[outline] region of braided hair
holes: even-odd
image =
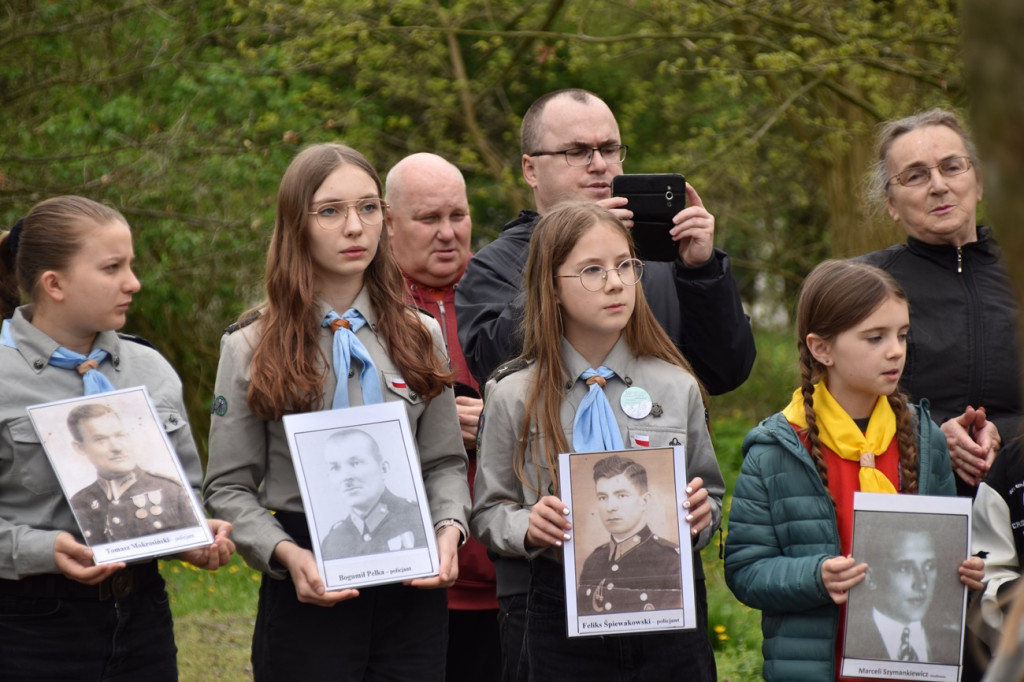
[[[828,491],[828,474],[820,441],[816,415],[813,405],[814,384],[826,375],[826,367],[814,357],[807,344],[808,334],[814,334],[829,342],[862,321],[890,298],[907,303],[906,293],[894,278],[879,268],[860,262],[841,260],[828,260],[816,267],[807,277],[802,285],[797,310],[797,342],[802,394],[807,426],[801,433],[806,440],[811,458],[824,485]],[[896,417],[899,454],[900,492],[916,493],[918,485],[918,449],[915,437],[917,419],[909,406],[907,396],[897,388],[887,399]]]

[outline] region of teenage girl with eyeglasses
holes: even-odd
[[[406,305],[403,279],[389,248],[379,176],[361,153],[339,144],[318,144],[301,151],[286,170],[279,189],[276,222],[267,261],[265,302],[230,328],[222,340],[210,436],[210,459],[204,493],[209,507],[233,521],[239,549],[250,565],[263,572],[252,655],[255,680],[357,680],[370,679],[443,680],[447,607],[445,589],[457,579],[457,549],[466,536],[466,516],[469,504],[465,453],[440,329],[435,321]],[[317,572],[308,529],[282,422],[282,415],[394,400],[405,405],[416,442],[440,556],[440,575],[403,584],[326,592]]]
[[[569,511],[558,497],[557,455],[562,452],[621,449],[625,447],[684,445],[689,482],[682,510],[691,531],[695,562],[718,526],[724,485],[707,429],[702,391],[689,365],[655,320],[638,285],[644,264],[637,260],[629,232],[614,215],[593,203],[566,203],[543,217],[532,238],[525,278],[524,353],[497,373],[487,387],[471,528],[484,544],[499,555],[532,558],[532,575],[527,605],[526,648],[531,679],[587,680],[618,679],[619,672],[652,679],[673,679],[684,672],[688,679],[716,680],[714,658],[706,633],[706,615],[698,608],[696,630],[626,636],[566,638],[562,546],[573,539]],[[627,415],[621,400],[626,390],[643,391],[659,409]],[[585,426],[593,415],[602,426],[603,436]]]

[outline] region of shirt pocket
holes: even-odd
[[[10,431],[14,448],[13,471],[15,478],[28,490],[37,495],[46,495],[61,491],[60,484],[48,459],[39,438],[28,417],[23,417],[10,422]]]
[[[173,438],[175,433],[187,426],[187,419],[177,409],[158,407],[157,410],[160,421],[167,435]]]
[[[627,429],[627,442],[623,445],[627,448],[643,448],[648,447],[655,448],[677,446],[686,446],[686,433],[685,429],[678,427],[673,428],[655,427],[643,424],[631,425]]]
[[[409,388],[405,380],[399,372],[384,370],[382,373],[384,377],[384,390],[395,396],[398,396],[410,405],[421,405],[423,401],[422,397],[417,394]]]

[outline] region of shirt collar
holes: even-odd
[[[358,311],[366,321],[369,328],[376,334],[377,328],[377,317],[367,289],[365,285],[359,292],[350,307]],[[318,298],[317,301],[320,311],[320,319],[322,320],[332,309],[331,305],[322,299]],[[343,315],[346,310],[334,310],[339,315]]]
[[[630,375],[635,359],[625,339],[624,333],[615,344],[602,364],[613,371],[620,380]],[[565,370],[571,379],[577,379],[587,369],[591,367],[589,363],[563,336],[561,340],[561,351]]]
[[[871,614],[889,655],[892,660],[899,660],[899,651],[903,629],[908,626],[910,630],[909,642],[921,660],[927,660],[927,642],[921,622],[917,621],[907,624],[899,622],[885,615],[875,607]]]
[[[37,373],[47,366],[50,358],[61,345],[32,324],[33,306],[29,304],[16,309],[11,319],[11,334],[19,352],[25,360]],[[119,366],[120,339],[114,330],[97,333],[92,348],[99,348],[109,353],[112,366],[117,370]]]

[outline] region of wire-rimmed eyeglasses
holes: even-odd
[[[388,206],[384,201],[378,198],[363,198],[347,201],[334,201],[321,205],[314,211],[307,212],[315,216],[318,226],[325,230],[337,230],[347,222],[349,208],[354,206],[358,217],[361,223],[366,226],[376,226],[382,223],[384,215],[384,211]]]
[[[528,156],[549,156],[561,154],[565,159],[568,166],[575,167],[588,166],[592,161],[595,150],[599,153],[606,164],[620,164],[624,161],[629,146],[619,144],[588,148],[584,147],[576,147],[568,150],[550,151],[537,151]]]
[[[644,262],[635,258],[630,258],[623,261],[614,268],[605,269],[597,265],[590,265],[583,268],[578,274],[566,275],[555,275],[555,277],[566,278],[578,278],[582,286],[588,291],[597,292],[604,288],[609,272],[615,271],[624,286],[635,286],[640,280],[644,270]]]
[[[972,168],[972,163],[969,157],[961,156],[945,158],[938,164],[934,166],[914,166],[906,169],[888,179],[886,185],[890,184],[895,180],[898,184],[909,187],[923,185],[930,181],[933,169],[938,169],[941,175],[945,177],[952,177],[965,173]]]

